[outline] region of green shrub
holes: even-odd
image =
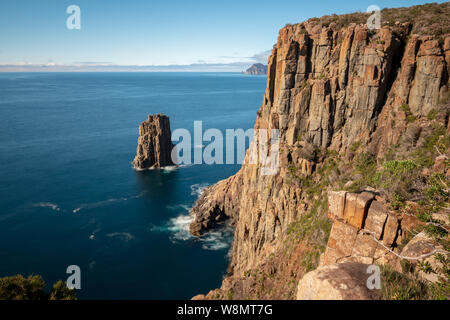
[[[234,294],[233,289],[230,289],[227,293],[227,299],[229,300],[233,300],[233,298]]]
[[[428,120],[435,120],[436,117],[438,113],[438,110],[436,109],[434,109],[430,111],[427,116]]]
[[[306,273],[316,269],[317,268],[319,264],[320,254],[320,250],[316,250],[314,251],[309,251],[305,252],[304,256],[301,262],[301,266],[305,268]]]
[[[394,209],[398,209],[405,206],[404,205],[410,196],[410,189],[416,179],[418,179],[418,173],[417,171],[418,165],[414,162],[410,160],[392,160],[384,163],[381,170],[377,171],[373,179],[375,187],[380,187],[392,194],[392,205]]]
[[[429,235],[429,236],[437,239],[446,237],[448,233],[445,229],[439,226],[431,224],[428,224],[425,228],[424,230],[427,235]]]
[[[25,278],[21,275],[15,275],[15,276],[0,278],[0,300],[72,300],[76,300],[74,290],[70,290],[62,281],[57,282],[50,293],[45,293],[45,282],[40,275],[31,275],[27,278]]]

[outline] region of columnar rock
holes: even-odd
[[[396,242],[401,232],[401,219],[389,211],[384,202],[378,201],[383,199],[374,200],[375,196],[368,192],[364,192],[357,194],[341,191],[338,192],[329,192],[328,197],[328,217],[333,221],[333,225],[323,258],[321,262],[322,266],[345,262],[356,262],[370,264],[375,262],[383,265],[387,255],[392,259],[390,252],[383,247],[396,247]],[[418,222],[410,222],[414,225]]]
[[[251,164],[249,152],[238,174],[206,190],[192,211],[194,221],[190,231],[200,235],[216,225],[215,221],[230,217],[236,223],[228,279],[244,279],[250,270],[257,269],[272,257],[282,245],[282,235],[288,232],[290,226],[311,209],[305,189],[291,180],[290,169],[299,169],[304,162],[303,176],[309,176],[320,163],[316,159],[319,153],[331,152],[343,155],[350,154],[354,145],[359,143],[379,160],[383,159],[390,146],[399,144],[410,128],[426,119],[430,112],[440,107],[437,103],[445,98],[449,91],[450,34],[442,34],[440,39],[424,33],[414,34],[418,22],[413,21],[382,26],[378,31],[368,30],[365,21],[320,24],[320,19],[312,19],[306,22],[287,26],[280,30],[278,40],[268,61],[267,85],[261,108],[257,113],[255,129],[277,129],[280,133],[280,170],[274,175],[263,175],[262,164]],[[385,254],[370,235],[363,234],[360,229],[367,226],[384,245],[391,247],[399,237],[399,218],[390,213],[369,194],[353,194],[342,193],[333,195],[333,214],[341,219],[334,228],[335,244],[330,246],[338,254],[331,261],[349,256],[381,261]],[[411,133],[416,141],[424,140],[426,132],[419,129]],[[359,246],[349,245],[340,239],[343,234]],[[256,143],[250,147],[260,150]]]
[[[149,115],[147,120],[142,123],[139,128],[139,136],[138,141],[137,154],[133,162],[134,167],[138,169],[142,169],[159,168],[174,165],[171,157],[171,153],[174,146],[171,140],[171,133],[169,117],[165,115],[159,114],[157,115]]]

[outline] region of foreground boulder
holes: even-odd
[[[297,300],[371,300],[376,298],[376,291],[367,289],[367,279],[371,276],[367,272],[369,265],[352,262],[346,262],[348,263],[336,264],[319,268],[306,274],[299,282],[297,290]]]
[[[421,259],[409,261],[415,266],[419,264],[423,266],[428,266],[429,272],[424,268],[418,268],[418,274],[421,279],[434,283],[441,281],[439,280],[447,281],[447,276],[445,273],[445,265],[438,259],[436,254],[432,254],[433,252],[444,253],[446,249],[431,237],[424,232],[421,232],[414,237],[403,249],[401,253],[404,256],[414,258],[424,257]]]
[[[139,128],[139,136],[138,141],[137,154],[133,162],[134,167],[140,170],[165,167],[174,165],[171,157],[171,153],[174,146],[171,139],[170,119],[165,115],[159,114],[157,115],[149,115],[147,120],[142,123]]]

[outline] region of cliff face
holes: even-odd
[[[174,165],[171,156],[173,145],[171,139],[171,135],[170,122],[168,117],[164,115],[149,115],[147,120],[142,123],[139,128],[139,136],[138,141],[137,154],[133,162],[134,168],[141,169],[159,168]]]
[[[448,128],[448,109],[440,104],[448,96],[450,57],[450,37],[443,35],[441,39],[432,36],[411,34],[413,23],[398,23],[372,32],[363,25],[352,24],[339,28],[333,23],[325,27],[313,20],[300,24],[287,26],[280,30],[278,40],[269,59],[267,89],[256,120],[255,129],[280,129],[280,172],[273,176],[261,175],[261,166],[249,164],[248,155],[241,169],[236,175],[205,190],[192,212],[195,218],[190,231],[199,236],[214,226],[217,220],[232,219],[235,225],[235,234],[229,271],[221,289],[210,293],[207,298],[226,298],[228,292],[234,292],[234,298],[291,298],[293,295],[283,296],[282,290],[271,284],[271,294],[256,293],[257,282],[251,275],[252,270],[261,269],[269,277],[280,277],[285,286],[288,278],[296,282],[306,270],[300,265],[308,249],[303,237],[286,256],[286,248],[292,226],[305,217],[312,220],[328,209],[315,205],[331,185],[323,185],[319,193],[311,195],[309,180],[320,185],[332,154],[342,158],[341,172],[346,168],[350,171],[358,148],[372,155],[379,164],[395,144],[400,150],[419,146],[432,129],[428,122],[431,114],[445,112],[433,120]],[[316,245],[326,248],[330,224],[312,235]],[[257,143],[250,148],[258,148]]]

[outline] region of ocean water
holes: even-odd
[[[225,129],[252,128],[264,93],[266,78],[229,73],[0,73],[0,277],[18,274],[41,274],[48,284],[67,279],[66,267],[77,264],[81,269],[81,290],[76,291],[79,299],[186,299],[219,286],[226,271],[232,234],[226,227],[201,239],[192,238],[187,231],[190,220],[188,213],[203,188],[237,172],[239,165],[202,165],[184,166],[175,170],[134,171],[131,164],[136,152],[139,125],[149,114],[164,113],[170,117],[172,130],[183,127],[193,132],[193,120],[202,120],[204,129],[212,128]]]

